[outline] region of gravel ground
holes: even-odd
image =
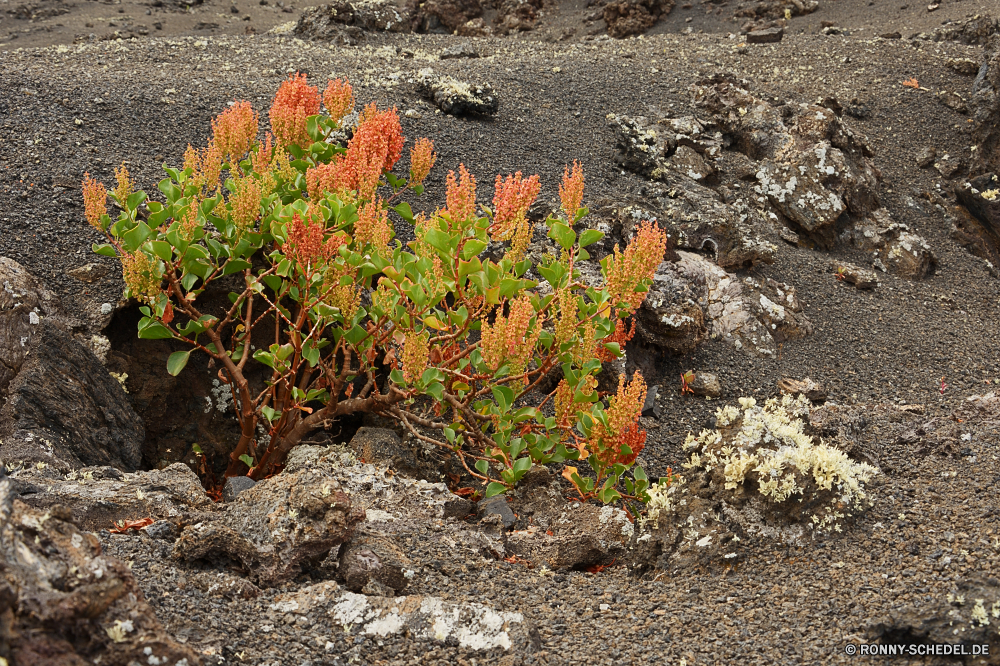
[[[810,377],[825,384],[833,401],[844,404],[918,403],[925,407],[922,418],[884,408],[866,432],[883,465],[872,511],[842,535],[795,549],[763,540],[749,541],[741,565],[727,573],[663,572],[654,580],[635,579],[622,567],[549,576],[507,562],[450,558],[414,542],[412,559],[421,565],[409,592],[484,603],[499,610],[522,612],[543,638],[541,651],[523,657],[524,663],[855,664],[843,646],[873,640],[872,625],[907,606],[935,607],[967,577],[1000,571],[997,549],[997,432],[988,419],[977,423],[965,451],[949,457],[900,441],[902,427],[950,412],[971,394],[987,392],[1000,377],[995,331],[998,284],[983,263],[953,242],[945,218],[920,193],[950,187],[935,171],[917,169],[914,156],[925,146],[969,158],[966,117],[938,103],[934,91],[970,92],[971,80],[945,67],[946,58],[979,58],[979,47],[794,33],[779,44],[737,48],[738,41],[720,33],[564,44],[471,39],[485,58],[439,62],[435,54],[455,41],[448,36],[396,36],[355,48],[331,47],[272,36],[154,39],[3,52],[0,81],[7,92],[0,105],[0,254],[16,258],[81,312],[118,299],[121,287],[113,261],[93,256],[77,187],[85,171],[108,182],[122,159],[148,192],[155,191],[160,161],[178,164],[185,146],[204,142],[211,118],[233,99],[247,99],[264,111],[286,71],[307,71],[314,77],[347,76],[360,99],[420,113],[402,121],[407,138],[432,137],[440,154],[421,207],[434,208],[447,172],[463,161],[486,185],[496,172],[540,173],[544,197],[554,198],[564,164],[578,158],[585,164],[589,199],[640,197],[646,182],[612,163],[613,134],[604,117],[609,113],[678,116],[693,113],[690,84],[719,70],[745,78],[756,96],[809,102],[830,96],[865,106],[869,114],[848,124],[868,137],[884,179],[881,199],[891,214],[927,239],[940,261],[935,276],[917,283],[885,275],[875,292],[860,292],[834,279],[827,266],[832,257],[865,265],[864,257],[845,249],[830,253],[781,245],[776,262],[753,273],[794,284],[816,329],[812,336],[785,344],[778,360],[756,358],[711,341],[689,356],[662,359],[661,419],[643,420],[650,433],[643,459],[652,475],[680,462],[683,436],[707,422],[719,403],[680,397],[675,376],[687,369],[718,372],[728,402],[741,395],[770,396],[779,377]],[[356,663],[427,664],[520,663],[521,655],[477,654],[457,647],[396,637],[378,642],[326,624],[287,624],[269,608],[275,589],[251,601],[208,598],[187,582],[197,572],[171,562],[147,536],[104,536],[110,551],[128,561],[164,625],[213,659],[252,664]],[[493,121],[460,119],[438,113],[421,100],[409,79],[422,67],[495,86],[502,109]],[[109,268],[107,279],[83,285],[66,272],[91,261]],[[899,85],[914,76],[929,93]]]

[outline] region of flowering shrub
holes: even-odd
[[[796,398],[786,395],[781,400],[772,397],[761,408],[753,398],[740,398],[741,410],[731,405],[716,411],[718,430],[703,430],[697,437],[690,433],[683,447],[693,452],[684,467],[705,469],[719,485],[730,491],[750,487],[771,502],[782,503],[797,495],[800,502],[805,501],[804,510],[812,512],[809,518],[812,529],[841,531],[840,520],[870,503],[864,487],[879,471],[873,466],[852,461],[843,451],[814,440],[804,433],[802,417],[809,414],[809,400],[803,395]]]
[[[188,148],[183,169],[165,168],[168,176],[158,184],[166,203],[149,202],[122,167],[112,194],[87,176],[83,186],[88,221],[108,238],[95,252],[121,258],[127,294],[142,302],[139,337],[176,339],[189,347],[168,357],[167,370],[177,376],[194,350],[209,355],[220,368],[218,378],[230,389],[242,435],[229,460],[227,475],[266,476],[280,470],[289,451],[313,430],[351,413],[372,412],[395,418],[415,438],[453,451],[470,475],[487,484],[487,497],[513,487],[533,464],[587,459],[596,477],[582,478],[574,467],[570,478],[584,498],[646,500],[647,480],[639,467],[626,479],[646,438],[637,423],[646,390],[641,374],[621,384],[605,408],[595,389],[602,358],[621,356],[620,344],[629,338],[623,323],[640,304],[665,249],[665,233],[646,223],[631,243],[603,261],[604,287],[587,287],[574,266],[590,257],[585,248],[603,238],[599,231],[572,229],[582,217],[583,171],[578,163],[567,169],[561,191],[563,213],[546,221],[561,254],[534,268],[553,288],[544,297],[524,275],[533,265],[524,257],[533,230],[525,215],[539,192],[538,176],[497,176],[492,210],[476,202],[476,179],[462,166],[447,177],[446,208],[414,216],[408,203],[392,204],[407,189],[419,195],[436,158],[432,142],[423,138],[411,145],[409,178],[392,173],[405,147],[396,110],[363,109],[352,139],[343,147],[331,138],[355,104],[351,86],[339,80],[331,82],[323,95],[300,75],[284,81],[269,112],[273,134],[258,138],[258,117],[245,101],[232,106],[213,121],[213,134],[205,149]],[[240,278],[229,308],[208,309],[199,300],[208,285],[229,275]],[[395,240],[389,209],[414,226],[416,239],[408,247]],[[539,397],[536,388],[553,369],[563,376],[553,393]],[[500,261],[480,258],[490,240],[509,244]],[[267,381],[252,386],[252,366],[266,368]],[[121,208],[115,221],[107,213],[108,196]]]

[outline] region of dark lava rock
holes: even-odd
[[[656,400],[658,393],[658,386],[654,385],[648,388],[647,392],[641,412],[641,415],[645,417],[658,417],[659,410],[657,409]]]
[[[222,498],[224,502],[232,502],[241,493],[255,486],[256,482],[250,478],[245,476],[227,477],[222,493]]]
[[[610,36],[619,39],[634,35],[642,34],[670,12],[675,5],[674,0],[616,0],[605,5],[603,15]]]
[[[365,518],[364,509],[338,488],[337,482],[318,471],[301,470],[290,473],[286,471],[280,475],[266,479],[240,494],[221,518],[186,527],[174,547],[174,557],[185,560],[209,559],[221,554],[243,564],[256,584],[265,586],[276,585],[295,577],[304,565],[319,562],[336,546],[350,539],[356,526]]]
[[[359,536],[341,547],[338,572],[346,587],[353,592],[362,592],[365,588],[372,589],[386,588],[393,593],[402,593],[408,584],[403,570],[409,565],[409,560],[404,553],[387,538],[372,536]],[[379,584],[373,586],[373,581]]]
[[[44,513],[30,508],[13,498],[11,479],[0,479],[0,619],[0,648],[5,662],[21,666],[40,665],[100,664],[118,666],[139,663],[198,666],[202,660],[191,649],[174,641],[163,629],[125,562],[102,553],[101,545],[96,535],[81,531],[68,520],[68,511],[54,508]]]
[[[385,428],[369,427],[361,427],[350,441],[349,446],[358,458],[363,461],[385,467],[389,467],[398,473],[402,473],[409,476],[416,476],[418,472],[418,462],[412,450],[406,446],[396,432]]]
[[[510,529],[514,524],[516,519],[512,511],[508,505],[506,498],[502,495],[497,495],[478,503],[478,507],[479,513],[485,516],[498,515],[502,520],[505,529]]]
[[[352,44],[362,40],[364,32],[411,32],[412,16],[410,11],[385,0],[359,0],[354,2],[340,1],[309,8],[303,11],[293,31],[296,36],[306,39],[347,44]]]
[[[746,37],[747,43],[755,44],[776,43],[782,40],[784,33],[783,28],[768,28],[770,29],[758,30],[747,33]]]
[[[460,519],[466,517],[475,512],[475,504],[466,498],[458,497],[446,502],[443,509],[443,518],[453,518]]]
[[[174,541],[179,535],[180,531],[176,525],[172,522],[167,520],[160,520],[142,529],[152,538],[167,541]]]
[[[418,0],[409,0],[407,7],[413,16],[412,23],[416,32],[451,34],[472,20],[482,16],[483,12],[483,7],[479,0],[426,0],[422,2]]]
[[[479,52],[469,44],[464,43],[443,49],[439,55],[440,60],[467,58],[476,58],[480,57]]]
[[[970,174],[976,176],[987,172],[1000,173],[1000,33],[991,37],[983,55],[983,61],[973,85],[973,93],[970,104],[973,123],[972,138],[976,149]]]
[[[108,465],[131,471],[139,467],[144,433],[143,422],[132,408],[120,383],[110,375],[91,350],[81,345],[73,336],[71,328],[75,322],[61,316],[58,301],[31,277],[23,267],[8,258],[0,258],[0,392],[5,401],[0,411],[0,459],[51,463],[61,468]]]

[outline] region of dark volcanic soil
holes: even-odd
[[[907,36],[997,5],[989,2],[945,2],[933,13],[925,5],[859,0],[822,0],[818,12],[792,20],[781,44],[740,46],[732,5],[679,7],[641,40],[597,40],[537,41],[583,4],[555,8],[534,33],[507,39],[471,39],[437,35],[373,36],[361,47],[326,46],[273,35],[242,36],[249,25],[260,33],[297,17],[272,6],[206,4],[181,13],[136,3],[78,3],[67,14],[33,20],[4,15],[0,64],[0,254],[17,259],[80,312],[117,302],[122,289],[114,261],[93,254],[78,187],[85,171],[109,183],[122,159],[147,192],[154,192],[162,161],[177,165],[187,144],[203,144],[212,118],[234,99],[246,99],[264,113],[283,76],[292,71],[349,78],[359,99],[418,112],[402,119],[407,139],[430,136],[440,154],[421,206],[434,209],[448,170],[464,162],[479,178],[482,201],[496,172],[540,173],[544,198],[554,198],[564,164],[580,159],[587,172],[586,200],[642,198],[647,181],[616,166],[607,114],[692,115],[691,84],[718,71],[746,79],[756,97],[808,102],[832,96],[868,110],[845,122],[868,138],[883,176],[881,200],[892,216],[928,240],[940,263],[933,277],[915,282],[880,273],[881,287],[863,293],[833,278],[831,258],[869,265],[865,255],[851,250],[820,251],[780,244],[775,263],[752,272],[794,285],[816,333],[784,344],[778,359],[758,358],[713,340],[691,355],[659,359],[662,417],[643,421],[650,434],[642,459],[653,476],[682,461],[681,441],[708,422],[719,403],[680,396],[677,376],[687,369],[719,373],[726,405],[740,396],[770,397],[782,376],[822,381],[837,404],[923,404],[924,419],[949,413],[971,395],[991,391],[1000,378],[997,306],[1000,284],[987,267],[952,240],[949,222],[924,194],[952,189],[935,169],[918,169],[914,158],[925,146],[969,160],[969,119],[936,100],[939,90],[969,95],[973,80],[946,67],[947,58],[980,58],[981,47],[875,37],[895,30]],[[805,664],[852,663],[871,658],[844,656],[844,644],[870,640],[872,623],[903,607],[940,601],[966,576],[1000,572],[996,499],[1000,474],[997,428],[984,424],[963,453],[949,457],[896,444],[899,432],[887,420],[870,443],[884,453],[874,509],[846,533],[800,550],[755,540],[739,568],[722,577],[683,572],[641,582],[619,568],[546,577],[512,564],[481,561],[465,572],[422,569],[411,590],[525,613],[540,630],[544,648],[524,663]],[[177,582],[184,568],[157,555],[157,547],[143,536],[108,537],[110,551],[128,560],[166,628],[185,637],[208,656],[223,655],[227,663],[323,664],[356,657],[356,663],[475,664],[476,653],[445,645],[343,637],[341,627],[300,628],[265,619],[271,592],[254,601],[212,602]],[[442,115],[421,99],[411,79],[426,66],[468,80],[489,82],[501,96],[500,114],[492,121]],[[74,35],[133,30],[141,23],[150,33],[135,40],[73,43]],[[108,267],[108,278],[84,285],[66,272],[92,261]],[[482,58],[438,61],[438,52],[458,41],[471,43]],[[818,35],[822,21],[831,21],[851,35]],[[416,548],[412,556],[418,563],[438,556]],[[218,23],[215,31],[195,30],[197,22]],[[920,90],[900,85],[915,76]]]

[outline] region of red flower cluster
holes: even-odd
[[[336,254],[344,239],[338,235],[332,236],[324,242],[325,226],[320,216],[307,215],[308,220],[304,221],[299,213],[295,213],[288,227],[287,239],[281,249],[288,258],[297,263],[305,270],[319,260],[327,260]]]
[[[616,320],[614,332],[602,340],[595,350],[595,356],[603,361],[610,361],[617,357],[603,345],[611,343],[617,343],[623,348],[627,342],[631,340],[634,336],[636,331],[636,324],[635,319],[632,320],[631,329],[626,332],[625,327],[625,323],[623,319]]]
[[[537,197],[540,190],[539,176],[533,175],[526,179],[522,179],[522,175],[520,171],[512,176],[508,175],[505,181],[498,173],[495,181],[494,212],[494,218],[491,234],[494,239],[498,241],[510,239],[526,221],[526,213]]]
[[[530,299],[526,294],[509,303],[509,311],[505,317],[502,311],[498,312],[493,324],[483,321],[481,325],[481,341],[480,346],[483,359],[490,368],[495,371],[505,364],[510,365],[510,375],[516,375],[523,372],[534,353],[540,332],[537,326],[532,330],[531,322],[536,315]]]
[[[581,165],[574,160],[572,173],[570,173],[568,166],[564,168],[564,177],[559,189],[559,192],[563,211],[571,223],[575,221],[575,215],[581,206],[584,186],[584,175]]]
[[[336,192],[342,196],[353,190],[361,200],[372,200],[382,172],[390,171],[401,156],[404,139],[396,108],[378,112],[375,105],[371,104],[362,113],[357,130],[349,143],[346,154],[327,165],[318,165],[306,171],[307,187],[310,197],[316,200],[325,191]]]
[[[460,176],[457,180],[453,171],[449,171],[447,178],[446,199],[446,211],[454,221],[465,221],[475,216],[476,208],[476,180],[461,163],[459,168]]]
[[[606,467],[619,462],[626,465],[632,464],[644,447],[646,432],[639,428],[638,420],[646,397],[647,386],[640,372],[636,371],[631,381],[626,387],[624,376],[620,377],[616,395],[610,398],[607,413],[607,428],[598,422],[592,430],[589,440],[589,447]],[[632,452],[627,454],[622,450],[626,445]]]
[[[272,130],[282,146],[295,145],[306,149],[312,142],[306,130],[306,119],[310,116],[318,114],[320,107],[320,97],[318,88],[307,84],[306,74],[294,74],[284,81],[276,94],[269,114]]]
[[[266,133],[264,142],[258,145],[257,151],[251,157],[253,170],[259,174],[264,174],[269,171],[273,158],[272,133]]]
[[[323,103],[329,115],[333,120],[338,122],[345,116],[353,110],[355,101],[353,95],[352,88],[349,83],[340,79],[330,81],[323,95]]]
[[[224,162],[230,164],[230,168],[235,168],[250,149],[258,133],[259,116],[247,101],[241,101],[231,106],[218,116],[212,120],[213,136],[212,140],[217,146]]]

